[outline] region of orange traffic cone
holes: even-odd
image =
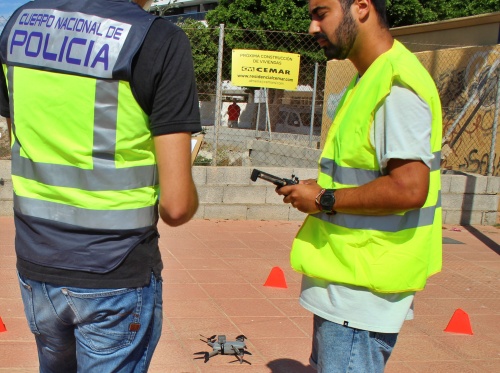
[[[444,331],[447,332],[465,334],[473,335],[473,334],[468,314],[461,309],[457,309],[454,313],[447,326]]]
[[[7,330],[0,316],[0,332],[6,332]]]
[[[283,270],[279,267],[273,267],[264,285],[264,286],[282,288],[287,288],[286,280],[285,279]]]

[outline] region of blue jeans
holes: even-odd
[[[398,336],[398,333],[379,333],[356,329],[328,321],[314,314],[313,344],[310,361],[312,366],[316,368],[319,373],[382,373],[389,358]]]
[[[36,339],[41,373],[104,372],[102,373],[121,372],[126,373],[147,372],[153,353],[161,335],[162,321],[162,281],[152,275],[150,285],[140,288],[102,289],[92,289],[57,286],[47,283],[35,281],[19,276],[21,291],[26,317],[30,328]]]

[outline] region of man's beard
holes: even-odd
[[[357,34],[357,27],[351,14],[348,10],[344,15],[344,16],[340,24],[335,32],[337,43],[332,43],[326,34],[320,33],[315,35],[315,39],[323,39],[328,41],[328,45],[323,47],[326,56],[328,60],[334,59],[343,60],[347,58],[354,44]]]

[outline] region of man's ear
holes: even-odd
[[[354,16],[361,22],[363,22],[367,20],[370,13],[372,6],[373,8],[372,1],[370,0],[354,0],[353,5]]]

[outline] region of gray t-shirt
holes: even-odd
[[[320,279],[303,276],[300,303],[304,308],[325,319],[336,323],[359,329],[384,333],[398,333],[405,319],[413,319],[413,302],[415,292],[393,293],[389,294],[373,292],[366,288],[336,284]],[[432,114],[427,104],[411,90],[402,86],[394,85],[384,103],[376,113],[370,135],[370,140],[375,149],[382,174],[387,174],[387,163],[391,159],[422,160],[429,168],[434,157],[431,150],[430,139],[432,121]]]

